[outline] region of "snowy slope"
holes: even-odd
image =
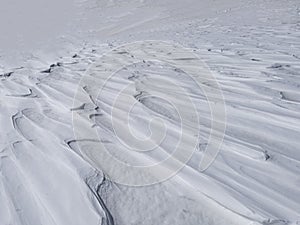
[[[299,151],[300,123],[300,93],[299,89],[300,51],[300,6],[298,1],[230,1],[169,1],[137,0],[115,1],[111,0],[55,1],[47,7],[35,0],[30,0],[27,4],[16,1],[4,1],[0,19],[5,34],[0,37],[0,124],[0,225],[28,224],[32,225],[73,224],[190,224],[283,225],[300,223],[300,155]],[[127,46],[119,48],[122,44],[145,40],[161,40],[169,43],[160,48],[160,54],[168,55],[168,46],[172,46],[178,60],[184,61],[189,69],[194,68],[195,59],[189,57],[177,47],[181,45],[190,50],[206,64],[216,78],[222,90],[226,107],[226,131],[220,152],[211,166],[203,172],[199,172],[199,163],[205,154],[211,125],[211,113],[205,95],[183,71],[160,61],[141,61],[116,71],[113,77],[106,82],[103,77],[95,77],[92,72],[98,71],[96,65],[111,71],[119,68],[119,62],[106,56],[112,52],[135,59],[152,55],[141,47],[134,50]],[[192,157],[180,171],[165,181],[151,185],[134,187],[111,181],[109,172],[131,178],[125,170],[120,173],[118,165],[102,157],[99,146],[107,148],[113,158],[139,166],[148,166],[166,159],[175,149],[181,133],[181,120],[184,116],[186,124],[184,149],[193,149],[192,143],[196,140],[196,148]],[[157,148],[149,152],[140,152],[127,144],[129,131],[139,139],[151,138],[147,145],[156,144]],[[190,115],[193,110],[182,98],[185,93],[193,102],[196,110],[199,114],[199,129],[196,119]],[[157,146],[156,135],[162,130],[158,122],[163,120],[166,130],[164,138]],[[145,179],[139,174],[134,175],[133,183]],[[184,110],[180,115],[173,109],[175,105]],[[211,88],[206,79],[202,81],[203,88]],[[11,22],[11,27],[3,22],[7,16]],[[99,88],[105,82],[105,87],[99,96]],[[111,113],[116,113],[113,122],[109,119]],[[155,117],[158,125],[149,126]],[[215,96],[216,104],[222,100]],[[168,96],[164,100],[156,96]],[[138,148],[149,147],[136,144]],[[119,92],[128,85],[124,93]],[[163,167],[162,174],[169,168]],[[183,89],[173,85],[178,83]],[[16,18],[8,17],[14,13]],[[128,109],[130,102],[134,106]]]

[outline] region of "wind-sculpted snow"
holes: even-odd
[[[297,1],[280,2],[276,1],[241,1],[207,2],[153,1],[84,1],[76,3],[85,9],[78,16],[87,27],[78,27],[78,38],[86,37],[83,47],[68,36],[72,50],[65,49],[56,56],[43,57],[41,53],[25,55],[21,65],[5,64],[5,54],[1,52],[0,92],[0,224],[61,225],[175,224],[202,225],[295,225],[300,223],[300,147],[300,99],[299,88],[300,54],[299,5]],[[222,141],[208,164],[201,169],[201,163],[209,149],[212,130]],[[159,165],[158,169],[141,171],[135,168],[150,168],[154,165]],[[95,19],[97,26],[88,23],[91,18]],[[218,114],[214,117],[211,112],[215,109]],[[91,36],[101,39],[91,41]],[[130,167],[119,167],[123,163]],[[193,77],[197,73],[197,82]],[[213,126],[213,117],[217,125]]]
[[[111,155],[101,143],[88,150],[81,146],[81,154],[106,173],[112,181],[121,184],[137,186],[151,185],[168,179],[176,174],[191,158],[198,143],[200,126],[197,107],[198,103],[190,97],[190,95],[201,96],[206,101],[209,115],[207,119],[211,124],[208,134],[207,146],[199,165],[199,170],[203,171],[211,165],[218,154],[225,130],[226,119],[223,95],[214,77],[209,70],[193,52],[177,45],[159,41],[144,41],[131,43],[112,50],[92,64],[80,81],[78,90],[74,99],[74,105],[82,105],[74,109],[84,109],[82,113],[73,112],[73,124],[76,137],[81,138],[102,136],[97,130],[84,125],[82,121],[85,117],[91,119],[91,112],[82,107],[92,103],[96,106],[92,111],[101,112],[100,117],[96,124],[109,130],[111,136],[116,136],[116,141],[122,144],[118,148],[127,149],[125,158],[129,156],[124,163],[117,157]],[[165,105],[177,113],[177,121],[168,121],[168,124],[163,122],[164,117],[173,117],[166,111],[159,111],[161,104]],[[152,164],[134,166],[128,161],[131,156],[140,162],[148,159]],[[165,152],[166,157],[162,159],[156,155],[158,151]],[[134,71],[138,71],[142,74],[133,78]],[[148,103],[152,102],[155,97],[154,103],[150,108]],[[125,77],[117,74],[122,74],[125,69]],[[162,69],[157,64],[163,63]]]

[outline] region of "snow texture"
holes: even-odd
[[[0,167],[0,225],[117,225],[122,224],[141,225],[163,224],[170,225],[295,225],[300,224],[300,60],[300,2],[296,0],[279,1],[275,0],[188,0],[184,1],[176,0],[56,0],[52,1],[32,0],[2,0],[0,4]],[[221,150],[213,164],[203,172],[198,170],[199,163],[204,154],[211,124],[206,97],[182,71],[158,62],[141,62],[119,70],[114,77],[107,82],[101,100],[90,98],[92,92],[99,87],[90,82],[88,86],[79,86],[88,69],[106,53],[123,44],[144,40],[160,40],[178,44],[190,49],[207,65],[216,78],[222,90],[226,106],[226,130]],[[184,107],[186,102],[180,101],[181,92],[169,83],[178,81],[193,101],[200,116],[201,127],[195,152],[184,168],[166,181],[147,186],[133,187],[112,182],[105,172],[85,158],[79,148],[92,149],[98,141],[103,143],[113,156],[120,160],[142,166],[163,160],[172,153],[180,132],[180,118],[170,103],[152,96],[158,93],[172,93],[171,100]],[[114,98],[124,85],[133,85],[127,94],[128,99],[136,103],[129,117],[131,132],[140,138],[148,137],[150,133],[148,125],[151,118],[159,118],[164,121],[168,131],[159,148],[147,153],[128,151],[116,136],[109,119],[110,113],[114,107]],[[83,125],[96,130],[100,138],[75,136],[72,118],[75,114]],[[194,137],[196,121],[191,116],[188,136]],[[78,100],[80,104],[74,105],[74,98],[80,89],[86,97]],[[111,60],[99,62],[114,68],[117,64]],[[117,120],[119,125],[128,119],[120,116]],[[125,106],[118,109],[121,115]],[[192,109],[186,107],[186,114]],[[187,58],[188,64],[194,59]]]

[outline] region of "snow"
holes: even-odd
[[[280,1],[238,0],[197,1],[115,0],[12,1],[2,0],[0,12],[0,125],[0,225],[105,224],[133,224],[272,225],[300,225],[300,157],[299,148],[300,126],[300,98],[299,85],[300,55],[299,2],[295,0]],[[220,138],[225,124],[226,129],[220,151],[211,153],[209,138],[213,126],[214,136]],[[208,169],[201,171],[201,162],[208,155]],[[212,115],[216,115],[216,125],[212,120]],[[108,80],[107,74],[114,74]]]

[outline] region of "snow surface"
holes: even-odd
[[[273,225],[300,224],[300,113],[300,78],[300,3],[296,0],[279,1],[275,0],[214,0],[161,1],[151,0],[88,0],[74,1],[2,0],[0,4],[0,80],[0,225],[36,225],[131,224],[252,225]],[[114,78],[109,80],[100,100],[91,98],[99,82],[82,84],[82,78],[86,77],[88,68],[96,62],[114,69],[118,64],[113,60],[103,61],[102,55],[123,44],[144,40],[161,40],[191,48],[194,53],[207,64],[221,86],[226,104],[226,132],[220,153],[211,166],[204,172],[200,172],[198,167],[206,146],[211,124],[210,113],[204,93],[198,90],[182,71],[158,62],[142,62],[119,70]],[[180,119],[170,104],[150,95],[171,93],[172,101],[184,107],[186,103],[180,100],[181,94],[170,82],[180,83],[193,101],[200,116],[201,129],[195,153],[183,169],[168,180],[150,186],[132,187],[112,182],[101,168],[93,163],[84,155],[79,147],[93,150],[99,141],[118,159],[138,165],[144,165],[163,160],[172,153],[180,128]],[[114,98],[124,85],[132,85],[123,99],[128,98],[118,112],[122,115],[128,101],[136,101],[129,120],[132,133],[140,138],[149,136],[149,121],[153,118],[159,118],[164,121],[168,130],[165,141],[154,151],[147,153],[128,151],[115,134],[108,116],[114,108]],[[98,132],[100,140],[88,135],[79,137],[74,132],[74,116],[81,126]],[[195,129],[196,121],[191,117],[188,123],[190,127],[187,134],[192,138],[199,133]],[[120,127],[127,118],[119,117],[117,121]],[[83,97],[73,101],[79,89]]]

